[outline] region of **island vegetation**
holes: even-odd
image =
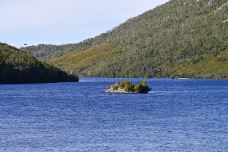
[[[144,80],[137,84],[135,84],[131,82],[127,81],[123,81],[117,82],[114,84],[110,86],[106,89],[106,92],[113,93],[138,93],[142,94],[143,93],[147,93],[151,90],[147,83],[147,82],[144,78]]]
[[[76,82],[78,81],[78,77],[73,75],[68,74],[65,72],[46,63],[39,61],[35,58],[20,50],[16,48],[3,43],[0,43],[0,83],[32,83],[63,82]]]

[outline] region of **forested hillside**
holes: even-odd
[[[6,44],[0,43],[0,83],[38,83],[53,82],[78,81],[78,77],[71,75],[45,63],[43,63],[39,61],[30,55],[20,50]]]
[[[76,46],[76,44],[72,44],[58,45],[49,45],[41,44],[37,46],[30,46],[21,48],[21,50],[28,52],[30,54],[31,54],[40,60],[44,61],[44,60],[61,55],[65,52],[69,51],[75,48]]]
[[[172,0],[167,3],[143,14],[137,17],[131,19],[110,31],[94,38],[82,42],[74,46],[71,51],[67,51],[62,55],[58,57],[49,59],[49,63],[70,72],[80,73],[82,75],[97,76],[120,77],[142,77],[146,75],[149,77],[182,77],[205,78],[228,78],[228,0]]]

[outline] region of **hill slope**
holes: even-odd
[[[21,50],[22,50],[29,53],[30,54],[31,54],[35,57],[42,61],[43,61],[47,59],[61,55],[64,53],[73,49],[76,47],[76,44],[72,44],[58,45],[42,44],[41,44],[37,46],[32,46],[22,47]]]
[[[10,46],[6,44],[0,43],[0,83],[36,83],[55,82],[76,81],[78,81],[78,78],[72,75],[68,75],[67,73],[45,63],[43,63],[39,61],[33,57],[20,50]]]
[[[228,0],[172,0],[167,3],[143,14],[137,17],[131,19],[110,31],[94,38],[82,42],[76,45],[71,51],[67,51],[61,56],[49,59],[49,63],[59,67],[67,71],[79,73],[82,75],[115,77],[141,77],[145,75],[152,77],[183,77],[206,78],[228,78],[228,29]]]

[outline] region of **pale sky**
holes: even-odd
[[[19,47],[26,43],[29,45],[46,44],[56,44],[75,43],[98,35],[112,29],[130,18],[138,15],[168,1],[169,0],[0,0],[0,42],[4,42]]]

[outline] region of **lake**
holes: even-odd
[[[60,152],[149,152],[178,151],[183,152],[188,151],[223,152],[227,152],[228,148],[228,81],[208,80],[182,80],[160,79],[149,79],[147,83],[151,86],[152,90],[149,94],[110,94],[104,92],[105,88],[113,83],[123,79],[93,78],[82,78],[79,83],[34,84],[20,85],[0,85],[0,152],[45,152],[47,151]],[[134,82],[139,82],[141,79],[127,79]]]

